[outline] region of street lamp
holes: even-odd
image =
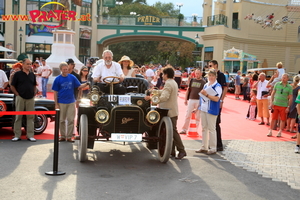
[[[194,13],[195,14],[192,14],[193,20],[194,22],[198,22],[197,21],[198,14]]]
[[[179,13],[178,18],[179,18],[178,22],[178,26],[180,26],[181,16],[180,9],[183,5],[183,3],[179,3],[175,4],[179,7]]]
[[[20,25],[19,33],[20,31],[20,36],[19,34],[20,40],[20,55],[22,51],[22,39],[23,35],[22,34],[23,30],[21,26]]]
[[[123,2],[121,1],[116,1],[116,3],[118,6],[118,26],[120,23],[120,13],[119,6],[123,5]]]
[[[195,51],[191,53],[195,56],[194,60],[195,58],[195,63],[194,64],[196,68],[197,60],[196,61],[197,56],[200,56],[200,51],[199,53],[198,48],[199,40],[200,38],[198,34],[196,34],[195,39]]]

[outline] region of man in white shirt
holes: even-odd
[[[151,86],[152,85],[151,82],[154,78],[155,74],[153,70],[153,65],[150,65],[148,69],[146,70],[145,74],[150,85]]]
[[[8,80],[6,75],[4,71],[0,69],[0,93],[3,93],[4,89],[6,88],[8,84]]]
[[[43,58],[42,63],[41,69],[42,85],[42,92],[43,98],[46,98],[47,96],[47,85],[49,78],[52,73],[52,70],[50,66],[45,64],[47,63],[46,62]]]
[[[121,68],[120,64],[114,61],[112,61],[113,57],[113,53],[109,50],[105,50],[102,55],[104,62],[100,62],[93,70],[92,79],[93,77],[94,82],[98,83],[97,85],[99,86],[101,91],[105,93],[109,93],[109,87],[106,87],[106,85],[103,81],[103,78],[110,76],[114,76],[119,77],[120,83],[123,82],[123,81],[125,77]],[[114,83],[113,88],[115,94],[123,94],[127,91],[126,90],[121,84],[115,84]],[[112,80],[114,79],[110,78],[105,80],[109,82],[112,81],[116,82],[118,80]]]

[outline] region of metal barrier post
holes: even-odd
[[[55,123],[54,140],[54,149],[53,166],[53,171],[45,172],[46,175],[56,176],[59,175],[65,175],[65,172],[62,172],[58,171],[58,155],[59,149],[58,151],[59,143],[59,122],[60,110],[58,109],[56,109]]]

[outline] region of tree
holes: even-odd
[[[158,57],[159,53],[158,54],[156,47],[157,49],[158,42],[156,41],[138,41],[134,42],[126,42],[110,45],[110,49],[114,52],[114,58],[117,62],[123,55],[126,55],[130,57],[136,64],[142,65],[148,63],[149,63],[156,57]]]
[[[184,67],[191,65],[194,61],[194,57],[193,57],[191,52],[194,50],[195,46],[195,44],[189,42],[185,42],[179,41],[181,42],[173,41],[162,41],[158,43],[157,51],[163,56],[165,60],[169,60],[169,63],[173,65],[178,64],[176,65],[181,65]],[[177,57],[177,59],[174,64],[174,57]],[[181,53],[176,53],[179,52]],[[173,63],[170,62],[172,61]]]

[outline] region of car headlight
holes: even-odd
[[[95,115],[95,118],[97,122],[102,123],[106,123],[109,119],[109,114],[106,110],[102,109],[98,111],[97,111]]]
[[[153,110],[149,112],[148,113],[146,117],[146,119],[147,119],[149,123],[154,124],[158,123],[160,119],[160,115],[157,111]]]
[[[157,95],[153,95],[151,98],[152,103],[155,104],[159,104],[160,100],[159,96]]]
[[[81,99],[80,100],[79,106],[90,106],[90,99],[83,98]]]

